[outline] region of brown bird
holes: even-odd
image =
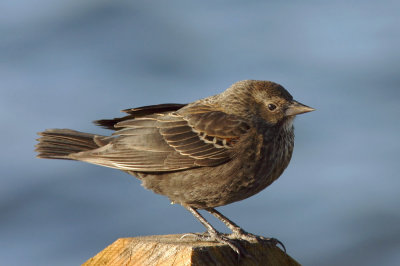
[[[67,129],[50,129],[39,133],[40,137],[36,146],[39,158],[76,160],[118,169],[133,175],[141,180],[144,187],[169,198],[171,202],[180,204],[193,214],[207,229],[207,234],[198,235],[199,238],[226,243],[239,254],[244,252],[235,240],[263,240],[281,244],[278,240],[256,236],[245,231],[214,208],[247,198],[259,192],[268,186],[280,176],[288,165],[291,158],[294,144],[294,135],[293,120],[296,115],[315,110],[298,102],[281,85],[268,81],[246,80],[236,83],[220,94],[202,99],[189,104],[163,104],[123,110],[128,114],[121,118],[95,121],[96,124],[116,131],[110,136],[104,136],[79,132]],[[219,233],[197,210],[204,209],[223,222],[233,233],[228,235]]]

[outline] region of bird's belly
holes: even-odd
[[[136,173],[142,181],[144,187],[153,191],[156,193],[167,196],[172,202],[191,206],[197,208],[208,208],[220,206],[245,199],[259,192],[268,186],[280,176],[289,163],[293,147],[292,142],[289,141],[287,145],[262,146],[262,142],[258,142],[259,145],[252,145],[257,149],[245,149],[241,156],[223,164],[213,167],[203,167],[182,171],[152,174]]]
[[[188,205],[197,208],[202,208],[215,207],[228,204],[237,201],[242,200],[256,193],[250,193],[254,188],[256,181],[254,178],[254,166],[248,166],[247,162],[240,165],[236,165],[232,163],[228,163],[215,167],[198,168],[188,171],[159,174],[138,174],[143,183],[143,186],[159,194],[165,195],[174,203],[178,203],[184,205]]]
[[[263,174],[256,174],[261,169],[253,160],[239,161],[234,160],[225,164],[214,167],[198,168],[187,171],[159,174],[138,174],[143,183],[143,186],[159,194],[165,195],[174,203],[191,206],[197,208],[207,208],[220,206],[245,199],[259,192],[275,180],[276,178],[272,179],[268,171]]]

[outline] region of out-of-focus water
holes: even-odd
[[[287,245],[288,253],[304,265],[400,265],[399,159],[400,19],[398,1],[302,1],[295,3],[280,1],[233,1],[229,2],[201,1],[107,1],[99,0],[77,1],[8,1],[0,3],[0,119],[1,126],[0,195],[0,257],[3,265],[76,265],[83,262],[120,237],[204,231],[202,226],[180,206],[170,205],[168,199],[143,189],[137,180],[119,171],[77,162],[35,159],[33,148],[37,132],[49,128],[68,128],[102,134],[110,133],[91,124],[92,120],[118,116],[121,109],[150,104],[170,102],[188,102],[220,92],[236,81],[244,79],[267,79],[283,84],[297,100],[316,108],[316,112],[300,116],[296,121],[296,147],[290,166],[276,183],[252,198],[220,208],[222,212],[250,232],[278,238]]]

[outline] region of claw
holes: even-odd
[[[207,231],[203,233],[187,233],[181,236],[180,239],[182,239],[186,237],[193,237],[197,240],[200,241],[204,241],[208,242],[212,241],[224,244],[227,244],[234,252],[238,254],[239,261],[241,256],[249,256],[249,255],[242,246],[233,239],[229,238],[229,235],[226,235],[217,231],[215,232],[207,232]]]
[[[263,243],[268,244],[275,246],[280,245],[285,253],[286,253],[286,249],[283,243],[277,239],[275,238],[268,238],[261,236],[255,235],[247,232],[242,229],[238,229],[240,230],[236,230],[231,234],[229,236],[230,239],[237,239],[244,240],[249,242],[253,242],[255,241],[259,243]]]
[[[232,240],[220,233],[215,233],[211,235],[211,238],[215,241],[229,245],[240,257],[241,254],[245,254],[246,252],[240,245],[236,243]]]
[[[207,236],[209,239],[209,234],[206,230],[206,232],[200,233],[188,233],[184,234],[179,238],[182,239],[183,239],[187,237],[193,237],[197,239],[195,240],[206,240]]]
[[[227,236],[224,234],[220,233],[217,231],[214,232],[212,231],[207,233],[209,233],[208,241],[215,241],[220,243],[227,244],[234,252],[238,254],[238,261],[240,261],[241,257],[251,257],[251,256],[235,239],[231,239]]]
[[[213,208],[208,208],[207,211],[213,215],[218,219],[224,223],[232,232],[228,237],[232,239],[236,239],[245,240],[249,242],[256,241],[260,243],[261,242],[271,244],[275,246],[278,244],[282,247],[284,252],[286,253],[286,249],[282,242],[274,238],[266,238],[262,236],[258,236],[247,232],[245,231],[240,227],[232,221],[222,214],[215,209]]]
[[[285,253],[287,253],[286,250],[285,246],[284,245],[280,240],[273,238],[271,238],[271,241],[273,241],[276,243],[273,245],[277,246],[279,244],[282,248]]]

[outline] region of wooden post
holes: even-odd
[[[256,243],[251,243],[244,241],[240,242],[242,246],[250,256],[241,257],[239,261],[236,253],[228,246],[220,243],[199,241],[195,240],[193,236],[181,237],[184,235],[169,235],[149,236],[129,238],[120,238],[83,264],[84,266],[101,265],[169,265],[247,265],[292,265],[296,266],[301,265],[280,249],[280,248],[266,244]]]

